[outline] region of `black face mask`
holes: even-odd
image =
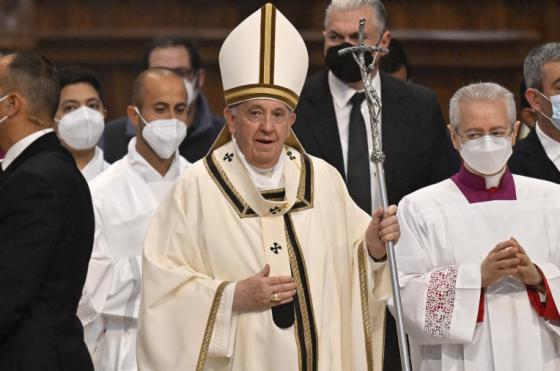
[[[326,64],[336,77],[345,82],[350,83],[361,81],[361,74],[360,69],[353,57],[352,53],[349,53],[342,56],[338,55],[338,51],[354,45],[348,43],[344,43],[339,45],[333,46],[328,49],[325,58],[325,62]],[[366,65],[369,66],[373,61],[373,56],[369,53],[365,53],[365,59]]]

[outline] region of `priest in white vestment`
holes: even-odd
[[[294,110],[307,73],[308,57],[303,39],[285,17],[271,4],[267,4],[233,30],[222,45],[219,58],[227,108],[223,111],[228,123],[207,156],[192,166],[177,182],[154,216],[146,240],[143,264],[142,302],[140,311],[138,341],[138,365],[140,370],[309,371],[381,370],[385,305],[391,292],[386,259],[385,240],[398,240],[399,232],[395,207],[375,211],[373,220],[353,202],[339,173],[325,161],[306,155],[291,129],[295,117]]]
[[[70,66],[59,69],[60,97],[59,105],[55,117],[55,130],[63,145],[70,151],[85,179],[89,182],[110,166],[104,159],[103,151],[97,144],[104,130],[106,112],[101,94],[101,85],[95,74],[91,70],[75,66]]]
[[[560,300],[560,230],[558,223],[560,212],[560,187],[553,183],[511,174],[506,164],[511,153],[519,123],[515,123],[515,106],[513,94],[495,83],[477,83],[459,89],[450,101],[450,132],[454,146],[464,160],[460,171],[451,178],[408,195],[400,202],[398,214],[402,235],[396,249],[406,330],[409,336],[414,371],[521,371],[534,370],[545,371],[560,370],[560,318],[555,302]]]
[[[175,180],[185,171],[189,164],[178,152],[178,147],[186,135],[187,93],[180,76],[173,71],[159,68],[148,70],[139,75],[134,84],[133,106],[128,107],[128,118],[137,128],[137,135],[129,143],[127,155],[113,165],[90,183],[95,217],[95,228],[94,245],[82,298],[77,312],[84,325],[84,336],[92,357],[96,371],[123,371],[136,370],[136,334],[140,297],[142,254],[145,236],[152,216],[163,198],[170,190]]]

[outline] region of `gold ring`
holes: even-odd
[[[280,297],[279,297],[278,293],[274,293],[272,296],[271,301],[273,302],[277,302],[281,301]]]

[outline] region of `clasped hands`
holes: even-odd
[[[494,284],[504,277],[509,276],[514,276],[520,279],[520,281],[529,286],[540,286],[543,282],[543,277],[541,273],[534,264],[516,239],[512,237],[509,240],[498,243],[494,249],[493,248],[481,264],[481,287],[484,288]]]

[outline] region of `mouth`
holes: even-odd
[[[275,142],[275,140],[271,139],[263,138],[265,139],[256,139],[256,142],[260,144],[266,145],[271,144]]]

